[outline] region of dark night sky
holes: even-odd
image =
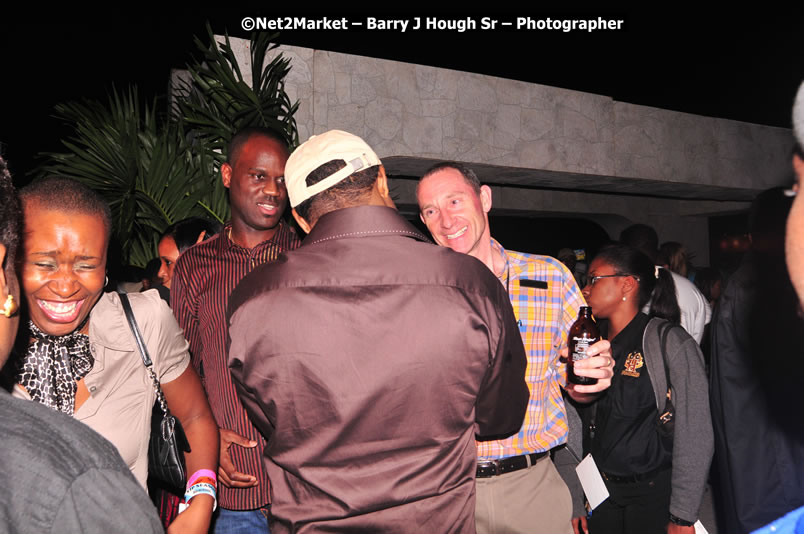
[[[371,16],[394,18],[435,16],[456,18],[489,16],[502,19],[519,16],[575,18],[624,18],[624,31],[587,33],[578,32],[474,31],[465,32],[295,31],[281,33],[278,42],[478,72],[611,96],[620,101],[789,128],[790,109],[795,90],[804,77],[804,14],[778,12],[768,15],[750,13],[713,15],[693,11],[670,13],[629,10],[543,10],[444,14],[423,10],[391,15],[374,12]],[[249,37],[240,27],[242,16],[312,16],[303,12],[270,12],[263,8],[222,10],[196,8],[183,12],[105,14],[97,11],[87,18],[74,13],[4,14],[0,21],[2,60],[0,89],[3,105],[0,135],[6,157],[18,179],[33,168],[37,152],[60,150],[60,138],[68,133],[51,115],[55,103],[82,98],[104,98],[111,84],[121,88],[133,83],[149,98],[165,95],[169,69],[183,66],[194,51],[193,35],[205,36],[204,23],[208,19],[217,33]],[[366,12],[328,13],[330,17],[364,18]]]

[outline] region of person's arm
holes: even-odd
[[[583,429],[583,424],[573,401],[564,394],[564,403],[567,415],[567,421],[568,429],[566,446],[554,448],[552,456],[553,462],[557,470],[569,489],[573,506],[573,517],[585,516],[586,512],[584,493],[576,471],[576,467],[583,457],[583,447],[582,443]]]
[[[694,310],[693,317],[694,325],[690,327],[694,330],[689,332],[696,342],[700,345],[702,341],[705,328],[705,326],[711,322],[712,315],[712,311],[708,302],[701,292],[694,285],[690,285],[689,290],[694,295]]]
[[[667,341],[668,350],[667,359],[672,387],[672,399],[674,406],[675,419],[673,446],[670,513],[683,520],[693,522],[698,519],[698,513],[705,489],[706,482],[714,449],[707,380],[700,348],[694,339],[678,328],[673,328],[669,333]],[[679,525],[671,525],[673,529],[668,531],[678,530]]]
[[[476,406],[477,439],[497,439],[508,436],[520,430],[525,414],[530,393],[524,377],[527,364],[527,358],[510,301],[500,284],[495,281],[499,290],[496,301],[495,313],[496,328],[489,328],[490,332],[499,331],[496,345],[492,343],[491,346],[494,351],[489,368],[479,391]]]
[[[192,451],[184,454],[188,477],[202,469],[217,471],[219,438],[217,427],[201,383],[193,367],[189,362],[188,345],[180,328],[166,304],[156,296],[153,303],[144,310],[154,316],[148,319],[148,330],[155,332],[148,335],[149,350],[170,411],[181,423]],[[191,500],[187,509],[171,524],[170,529],[179,532],[207,532],[213,509],[212,496],[198,495]]]
[[[189,365],[177,379],[161,385],[171,411],[180,421],[190,444],[191,452],[185,454],[186,469],[188,476],[202,469],[217,471],[219,453],[218,449],[219,443],[218,429],[213,417],[200,381],[193,367]],[[212,497],[205,495],[198,495],[191,500],[187,509],[179,515],[171,525],[169,530],[179,532],[193,532],[204,533],[208,531],[213,505]]]

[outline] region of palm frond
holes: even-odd
[[[170,120],[157,112],[157,102],[143,103],[135,86],[119,91],[112,87],[106,103],[88,100],[61,104],[55,107],[55,116],[71,127],[72,133],[63,143],[66,152],[43,154],[45,161],[38,174],[56,174],[80,180],[106,198],[112,210],[113,232],[123,254],[122,261],[142,267],[155,255],[158,237],[168,225],[191,216],[213,217],[222,222],[229,219],[228,194],[219,177],[227,144],[236,131],[247,126],[271,127],[293,146],[299,143],[294,115],[299,103],[291,103],[284,89],[284,79],[290,68],[289,61],[279,54],[266,64],[266,53],[276,47],[272,42],[276,35],[254,34],[251,41],[251,85],[245,82],[227,34],[220,44],[207,24],[208,43],[195,39],[200,56],[188,66],[190,77],[189,85],[180,88],[177,100],[179,120]]]

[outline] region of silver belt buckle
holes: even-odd
[[[500,461],[496,459],[487,460],[480,462],[482,468],[487,468],[493,466],[493,476],[501,475],[500,466]]]

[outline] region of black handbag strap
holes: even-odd
[[[671,322],[666,322],[662,324],[661,343],[661,350],[666,381],[667,391],[667,398],[670,399],[672,385],[671,384],[666,352],[667,338],[669,333],[674,326]]]
[[[147,348],[144,343],[129,301],[127,294],[120,292],[122,293],[118,293],[127,320],[132,333],[135,339],[138,349],[144,364],[147,367],[151,367],[152,363]]]
[[[167,402],[162,391],[160,383],[153,369],[153,363],[150,357],[146,346],[143,340],[134,315],[128,298],[125,293],[117,292],[130,328],[135,339],[142,360],[153,382],[159,405],[165,416],[169,416],[170,414]]]

